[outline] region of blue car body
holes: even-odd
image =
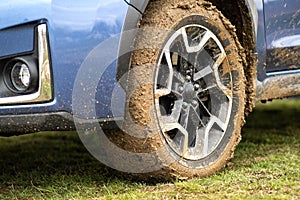
[[[130,49],[134,39],[134,34],[125,39],[121,32],[136,28],[149,0],[137,0],[129,2],[122,0],[112,0],[108,1],[100,0],[79,1],[63,0],[12,0],[0,2],[0,66],[3,70],[6,61],[15,57],[31,55],[35,48],[36,27],[41,24],[45,24],[47,28],[47,34],[51,79],[51,98],[39,102],[27,102],[5,103],[4,91],[0,93],[3,100],[0,106],[1,121],[0,126],[0,132],[4,134],[11,134],[31,132],[46,130],[71,130],[75,128],[73,124],[73,116],[74,86],[78,75],[87,57],[104,42],[113,37],[117,45],[112,50],[113,57],[118,58],[121,49]],[[300,0],[245,0],[252,22],[253,33],[256,46],[254,54],[258,58],[257,73],[258,93],[258,99],[270,99],[263,96],[265,83],[269,78],[293,74],[300,74]],[[95,104],[97,112],[95,116],[83,115],[85,119],[93,118],[101,121],[114,117],[122,117],[124,112],[125,92],[120,90],[114,98],[120,102],[117,114],[113,114],[111,107],[112,93],[118,84],[117,77],[125,74],[129,67],[130,55],[125,55],[109,63],[97,62],[99,69],[105,68],[103,79],[99,81],[98,90],[95,97],[99,103]],[[285,59],[278,58],[276,52],[278,50],[287,52]],[[293,59],[288,55],[294,54]],[[296,85],[300,81],[296,78]],[[295,91],[292,95],[298,95]],[[104,58],[99,55],[98,59]],[[4,87],[2,81],[0,86]]]

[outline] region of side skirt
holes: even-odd
[[[267,78],[263,81],[262,82],[258,81],[257,80],[256,100],[260,101],[263,100],[268,100],[281,98],[293,96],[300,96],[300,73],[292,73],[288,74],[274,75]]]

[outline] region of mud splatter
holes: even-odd
[[[300,47],[290,47],[288,48],[280,48],[268,51],[267,55],[268,70],[271,71],[276,71],[285,69],[296,69],[300,68]]]
[[[282,98],[292,96],[299,96],[300,92],[300,75],[296,73],[294,74],[287,75],[280,77],[282,76],[277,76],[271,77],[265,80],[265,81],[261,83],[259,83],[263,85],[258,85],[257,95],[257,99],[260,100],[268,100]]]

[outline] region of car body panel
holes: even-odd
[[[128,5],[122,0],[105,1],[101,0],[92,0],[87,3],[82,1],[73,1],[67,0],[63,1],[55,0],[38,0],[32,1],[16,0],[0,2],[0,19],[0,29],[4,30],[10,27],[15,26],[42,19],[47,22],[51,55],[52,68],[54,88],[54,98],[51,102],[35,104],[11,105],[0,106],[0,115],[18,115],[23,114],[46,113],[63,112],[72,113],[72,92],[74,83],[77,73],[83,62],[90,52],[102,42],[108,39],[113,35],[120,34],[124,21]],[[115,77],[106,80],[106,87],[103,92],[96,98],[100,99],[98,118],[104,118],[111,115],[110,107],[102,105],[109,105],[110,99],[107,97],[116,83]],[[112,63],[107,73],[115,74],[116,64]],[[22,39],[20,39],[17,43],[22,43]]]
[[[267,58],[266,62],[267,66],[267,72],[272,72],[286,70],[294,70],[300,68],[300,0],[264,0],[264,4],[265,22],[266,42],[267,46]]]

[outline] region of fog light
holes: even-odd
[[[31,56],[22,56],[24,57],[20,57],[14,58],[12,59],[7,62],[4,68],[3,76],[6,87],[7,94],[12,95],[10,92],[12,92],[15,94],[28,94],[36,92],[38,88],[39,78],[38,73],[37,62],[35,58]]]
[[[17,90],[21,92],[25,91],[29,88],[31,80],[31,74],[28,66],[27,65],[27,64],[21,62],[17,62],[12,68],[11,73],[11,81],[13,85]]]

